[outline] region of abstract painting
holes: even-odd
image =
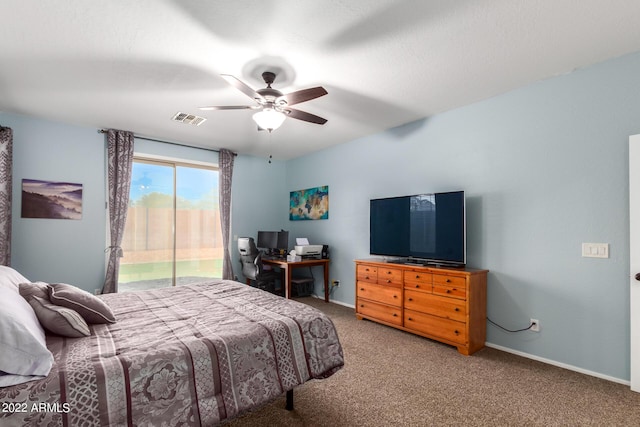
[[[328,186],[322,186],[303,190],[294,191],[290,192],[290,220],[313,220],[328,219],[329,215],[329,201]]]
[[[22,218],[74,219],[78,220],[82,218],[82,196],[83,188],[82,184],[44,181],[28,179],[22,179]]]

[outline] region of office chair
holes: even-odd
[[[275,281],[279,278],[279,274],[274,271],[264,271],[262,261],[262,254],[258,251],[253,238],[249,237],[238,238],[238,248],[240,255],[240,260],[242,267],[242,273],[247,280],[247,284],[275,294]]]

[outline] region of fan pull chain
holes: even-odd
[[[271,131],[269,130],[268,138],[269,142],[269,146],[273,146],[270,144],[272,143],[271,139],[272,139]],[[272,155],[270,154],[269,156],[268,163],[271,164],[272,162]]]

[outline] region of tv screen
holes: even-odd
[[[466,264],[466,235],[465,196],[463,191],[435,193],[377,199],[371,199],[370,204],[370,253],[376,255],[403,257],[429,262],[445,264],[462,265]]]

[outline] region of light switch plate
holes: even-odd
[[[582,243],[582,257],[605,258],[609,258],[609,243]]]

